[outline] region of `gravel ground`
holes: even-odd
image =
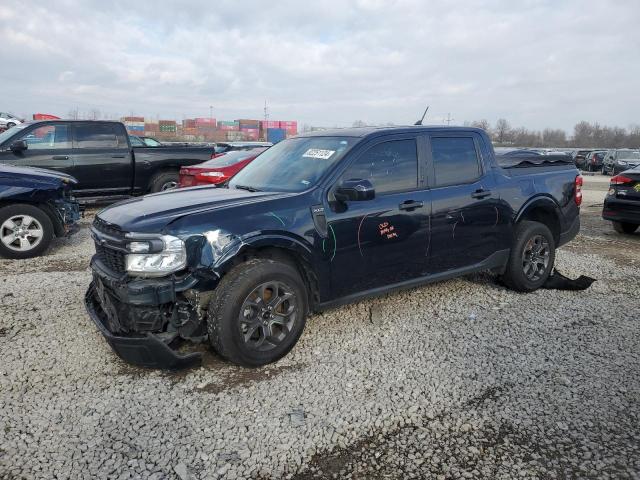
[[[586,292],[539,291],[524,296],[498,286],[490,274],[475,275],[351,305],[313,317],[293,353],[272,366],[250,371],[226,364],[208,352],[203,367],[175,374],[139,369],[124,364],[112,352],[85,314],[82,299],[91,277],[87,268],[92,247],[86,226],[72,239],[58,240],[46,257],[22,262],[0,260],[0,478],[226,478],[399,478],[640,478],[640,330],[638,326],[640,235],[621,237],[598,216],[607,181],[587,177],[582,235],[558,252],[557,265],[566,276],[591,275],[599,280]]]

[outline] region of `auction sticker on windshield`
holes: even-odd
[[[309,149],[301,156],[309,158],[328,159],[336,152],[333,150],[313,149]]]

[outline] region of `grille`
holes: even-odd
[[[125,272],[125,254],[122,252],[102,245],[96,244],[95,246],[96,250],[96,254],[99,260],[108,268],[114,272],[121,274]]]
[[[119,238],[123,237],[123,233],[121,229],[114,225],[108,223],[102,220],[96,216],[94,220],[93,225],[97,230],[111,236]]]

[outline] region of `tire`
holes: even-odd
[[[612,223],[615,231],[622,234],[633,234],[637,230],[640,225],[631,223],[613,221]]]
[[[514,242],[505,272],[501,278],[504,285],[513,290],[521,292],[531,292],[541,287],[547,279],[553,268],[555,257],[555,240],[549,228],[542,223],[530,221],[523,221],[516,225]],[[534,253],[532,262],[529,253],[533,253],[536,248],[540,248],[540,256]]]
[[[274,362],[286,355],[295,345],[304,329],[308,308],[307,289],[297,269],[290,264],[270,259],[254,258],[236,266],[224,276],[215,290],[208,308],[207,324],[210,344],[219,355],[232,362],[247,367],[257,367]],[[278,291],[278,300],[273,300],[273,294]],[[268,331],[273,341],[267,341]]]
[[[179,173],[176,171],[163,171],[165,172],[160,172],[154,175],[150,181],[149,190],[151,193],[155,193],[172,189],[176,188],[178,184],[179,180]]]
[[[24,259],[39,256],[47,249],[54,235],[54,229],[51,219],[44,211],[32,205],[16,204],[0,208],[0,256],[12,259]],[[20,229],[25,221],[29,222],[24,229]],[[15,233],[20,233],[16,237]]]

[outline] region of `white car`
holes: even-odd
[[[6,127],[7,129],[11,128],[16,125],[23,123],[22,121],[13,115],[8,113],[0,112],[0,127]]]

